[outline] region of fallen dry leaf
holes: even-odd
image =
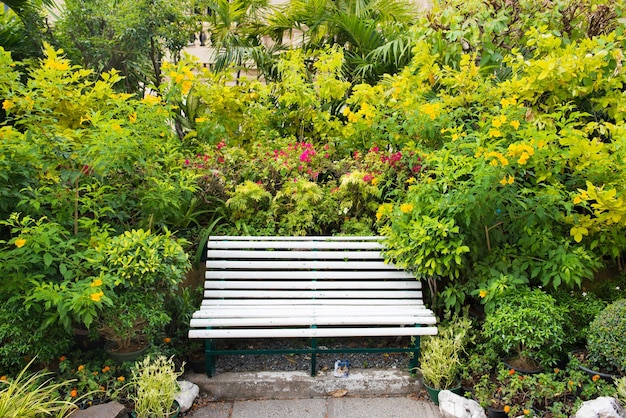
[[[333,391],[327,394],[332,397],[339,398],[345,396],[348,392],[348,390],[346,389],[337,389]]]

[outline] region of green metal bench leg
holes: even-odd
[[[415,374],[419,365],[420,347],[420,336],[416,336],[412,339],[412,343],[411,345],[412,351],[411,351],[413,355],[409,365],[409,369],[410,373]],[[415,326],[420,327],[420,324]]]
[[[214,341],[208,338],[205,342],[205,362],[206,372],[208,377],[213,377],[216,372],[216,355],[212,354],[213,348],[214,350],[215,345]]]
[[[317,344],[317,340],[314,336],[312,339],[311,337],[311,346],[312,350],[311,355],[311,376],[314,377],[316,376],[316,368],[317,368],[316,364]],[[310,328],[316,328],[315,324]]]

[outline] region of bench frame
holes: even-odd
[[[205,338],[205,359],[207,376],[212,377],[216,370],[216,358],[220,355],[265,354],[309,354],[311,358],[311,376],[316,376],[317,354],[338,353],[382,353],[401,352],[412,353],[409,369],[413,372],[418,365],[421,335],[433,335],[437,333],[435,315],[423,306],[421,283],[411,275],[384,261],[381,254],[381,237],[255,237],[213,236],[207,240],[207,252],[205,292],[201,308],[193,314],[190,324],[189,338]],[[410,347],[319,348],[317,338],[354,337],[378,337],[383,336],[412,336]],[[216,340],[225,338],[243,339],[260,338],[310,338],[310,347],[278,349],[216,349]]]

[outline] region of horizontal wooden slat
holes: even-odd
[[[206,279],[255,279],[272,280],[276,279],[295,280],[307,279],[314,280],[323,280],[327,279],[336,280],[356,280],[360,279],[367,280],[376,280],[381,279],[385,280],[402,279],[413,280],[421,285],[421,281],[417,280],[413,275],[405,271],[397,270],[354,271],[328,271],[324,270],[310,271],[265,271],[261,272],[257,271],[235,270],[208,270],[206,273]]]
[[[263,290],[298,289],[320,290],[341,289],[352,289],[356,292],[367,289],[396,290],[419,290],[420,288],[417,281],[389,281],[385,282],[377,281],[365,281],[361,282],[349,281],[313,281],[309,280],[297,281],[269,281],[265,280],[249,281],[225,281],[219,280],[211,281],[207,280],[204,287],[207,291],[211,289],[228,290],[246,289]]]
[[[356,306],[350,305],[348,306],[255,306],[244,307],[240,306],[232,307],[204,307],[200,310],[193,313],[193,318],[220,318],[251,317],[255,318],[266,317],[266,318],[296,316],[321,317],[344,316],[370,316],[375,315],[383,317],[388,316],[406,315],[425,318],[434,316],[430,310],[420,306],[413,307],[367,306]]]
[[[383,327],[379,328],[371,327],[364,327],[362,328],[302,328],[254,329],[193,329],[189,331],[188,338],[195,338],[226,339],[233,338],[237,339],[246,338],[300,338],[325,337],[329,338],[338,337],[357,337],[380,336],[403,336],[426,335],[436,335],[437,331],[437,327]]]
[[[191,319],[191,327],[195,328],[218,327],[262,327],[285,326],[308,326],[312,325],[325,326],[368,325],[401,325],[421,323],[419,319],[409,316],[388,316],[384,317],[376,316],[349,316],[321,317],[309,318],[311,317],[289,316],[291,317],[271,318],[223,318]],[[434,325],[434,321],[428,323]]]
[[[209,241],[229,240],[236,241],[379,241],[385,238],[379,236],[210,236]]]
[[[244,259],[271,259],[273,260],[298,259],[327,260],[331,259],[338,260],[378,260],[383,261],[383,258],[379,250],[369,251],[282,251],[236,250],[207,250],[207,259],[239,260]]]
[[[381,243],[374,241],[284,241],[207,241],[207,249],[265,249],[269,248],[276,249],[311,249],[326,250],[330,249],[347,250],[366,250],[370,249],[379,250],[383,248]]]
[[[365,300],[357,299],[318,299],[314,300],[306,299],[268,299],[206,299],[202,301],[201,307],[256,306],[262,307],[266,305],[278,307],[287,306],[300,306],[304,305],[317,306],[352,305],[362,305],[370,307],[377,306],[423,307],[424,306],[421,300],[409,299],[369,299]]]
[[[393,270],[397,269],[394,265],[373,261],[278,261],[259,261],[243,260],[239,261],[225,260],[207,260],[206,265],[207,269],[237,269],[260,270],[302,270],[306,269],[319,270],[332,270],[336,269],[343,270]]]
[[[351,291],[322,291],[318,290],[302,291],[248,290],[205,290],[204,297],[209,298],[261,298],[265,297],[272,298],[335,298],[365,298],[374,299],[379,298],[410,299],[417,299],[421,298],[421,292],[409,291],[361,291],[357,292]]]

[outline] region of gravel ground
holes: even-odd
[[[309,371],[310,367],[310,355],[304,354],[289,354],[255,355],[248,354],[244,355],[227,355],[219,356],[216,365],[217,373],[239,371],[292,371],[296,370]],[[319,370],[334,369],[335,360],[346,360],[350,362],[352,368],[409,368],[409,353],[331,353],[329,354],[317,354],[317,366]],[[318,339],[318,347],[336,348],[347,347],[351,348],[364,347],[408,347],[411,339],[407,338],[353,338]],[[306,348],[310,346],[310,339],[260,339],[258,340],[239,340],[222,342],[217,348],[236,349],[262,349]]]

